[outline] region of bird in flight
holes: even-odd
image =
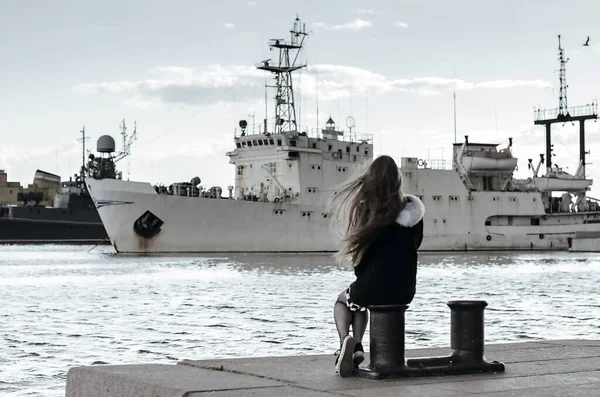
[[[585,46],[589,46],[590,37],[588,35],[586,42],[582,45]]]

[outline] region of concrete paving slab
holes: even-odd
[[[494,355],[501,357],[501,361],[510,363],[544,361],[560,359],[570,359],[577,358],[596,357],[600,356],[600,347],[586,347],[574,345],[556,346],[558,345],[544,345],[533,351],[529,349],[522,350],[517,348],[500,352],[493,352]],[[492,351],[485,354],[491,357]]]
[[[544,341],[544,343],[552,345],[569,346],[593,347],[600,347],[600,340],[592,340],[581,339],[577,340],[554,340]]]
[[[578,372],[600,371],[600,356],[593,356],[595,357],[567,359],[561,359],[542,361],[511,363],[507,364],[507,373],[511,376],[528,376],[539,375],[562,374],[566,374]]]
[[[282,386],[279,382],[254,376],[246,376],[220,371],[212,371],[183,366],[156,364],[145,364],[141,365],[105,365],[73,368],[69,370],[67,376],[66,397],[130,397],[149,396],[172,397],[184,397],[190,392],[199,391],[230,390],[274,386]]]
[[[344,394],[324,392],[315,391],[296,387],[284,386],[280,387],[237,390],[192,393],[185,397],[209,397],[207,396],[216,397],[327,397],[344,396]]]
[[[533,389],[563,387],[569,386],[573,387],[581,385],[587,385],[596,384],[600,389],[600,372],[594,371],[589,372],[583,372],[563,374],[544,375],[520,377],[513,377],[507,376],[501,379],[486,380],[482,379],[468,381],[447,383],[443,385],[437,385],[437,387],[448,390],[458,391],[468,393],[481,393],[515,391],[528,391]]]
[[[600,394],[598,385],[594,384],[589,385],[579,385],[576,387],[557,387],[547,388],[531,389],[524,392],[523,390],[513,391],[505,391],[489,393],[484,394],[485,397],[523,397],[524,395],[528,397],[596,397]]]
[[[437,385],[428,384],[424,385],[411,385],[401,384],[398,382],[394,382],[394,384],[389,386],[375,384],[372,388],[367,388],[352,390],[344,390],[344,395],[362,397],[370,397],[374,396],[381,397],[396,397],[400,396],[405,397],[448,397],[463,396],[466,394],[461,391],[455,391],[438,388]]]

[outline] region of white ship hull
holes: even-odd
[[[258,252],[333,252],[338,248],[330,224],[330,218],[323,207],[292,204],[174,196],[156,193],[150,184],[109,179],[102,180],[86,179],[87,184],[114,249],[121,253]],[[419,176],[405,174],[405,191],[422,196],[426,209],[422,251],[477,250],[568,250],[568,237],[574,237],[576,231],[600,231],[600,217],[599,213],[571,213],[548,215],[544,212],[540,193],[534,192],[468,192],[454,171],[414,170]],[[144,238],[134,231],[133,224],[147,210],[165,222],[157,234],[150,238]],[[531,219],[538,219],[539,224],[532,225]],[[437,197],[434,192],[445,192]]]

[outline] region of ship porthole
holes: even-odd
[[[544,238],[544,234],[539,234],[539,238],[542,239]]]
[[[489,235],[487,235],[486,238],[487,241],[491,241],[491,236]]]

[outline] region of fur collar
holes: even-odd
[[[413,195],[405,194],[406,202],[404,209],[400,213],[396,220],[399,225],[406,227],[413,227],[423,219],[425,212],[425,207],[421,200]]]

